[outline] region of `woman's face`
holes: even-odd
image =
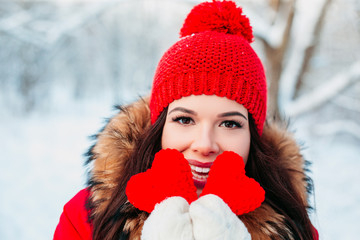
[[[248,158],[250,146],[250,133],[248,119],[248,111],[244,106],[236,102],[223,97],[202,95],[197,96],[192,95],[187,97],[184,97],[169,104],[161,142],[163,149],[169,148],[176,149],[182,153],[188,161],[192,169],[193,177],[195,185],[200,192],[205,185],[208,173],[212,164],[218,155],[225,151],[232,151],[241,156],[246,164]]]

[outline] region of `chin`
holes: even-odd
[[[203,190],[203,188],[199,189],[200,188],[197,188],[197,192],[196,192],[198,197],[199,197]]]

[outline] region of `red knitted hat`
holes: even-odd
[[[152,124],[156,121],[161,112],[172,102],[183,97],[193,95],[215,95],[233,100],[243,105],[254,118],[259,134],[262,134],[263,126],[266,116],[267,93],[266,80],[262,63],[250,45],[253,39],[252,30],[247,17],[242,14],[242,10],[233,1],[214,1],[202,3],[194,7],[187,17],[179,35],[183,37],[165,52],[158,65],[154,78],[150,102],[151,118]]]

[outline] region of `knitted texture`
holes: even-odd
[[[241,104],[252,114],[259,133],[261,136],[266,114],[266,104],[267,98],[266,81],[262,63],[250,45],[252,38],[252,30],[248,20],[242,13],[241,8],[237,8],[233,2],[227,1],[215,1],[203,3],[194,7],[186,19],[181,32],[182,38],[166,51],[159,63],[154,77],[150,105],[152,123],[154,123],[165,107],[175,100],[192,95],[215,95],[233,100]]]
[[[167,198],[177,196],[182,197],[190,203],[197,199],[196,188],[194,185],[192,177],[191,169],[183,154],[176,150],[170,149],[166,149],[160,151],[156,154],[151,168],[145,172],[137,174],[131,177],[127,184],[126,190],[126,194],[130,203],[140,210],[142,210],[151,213],[156,205]]]
[[[242,8],[237,8],[235,3],[231,1],[225,1],[221,2],[217,1],[213,1],[213,3],[204,2],[194,7],[186,19],[180,32],[181,37],[187,36],[192,34],[210,30],[213,31],[226,33],[236,35],[243,36],[249,42],[253,42],[253,35],[249,20],[246,16],[242,14]]]
[[[205,186],[200,196],[203,196],[209,194],[213,194],[219,196],[231,209],[236,215],[241,215],[252,211],[259,207],[265,199],[265,192],[258,182],[253,179],[246,176],[245,173],[245,166],[242,157],[235,153],[227,151],[217,157],[212,166]]]

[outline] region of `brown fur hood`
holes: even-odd
[[[148,103],[148,99],[142,99],[126,107],[119,108],[120,112],[110,119],[102,131],[95,136],[97,140],[95,144],[89,151],[89,159],[87,163],[90,167],[90,176],[89,186],[92,194],[90,200],[93,207],[92,216],[99,214],[108,206],[111,195],[116,187],[118,179],[122,177],[124,165],[133,152],[137,141],[142,134],[150,125],[150,112]],[[291,134],[287,132],[285,128],[282,128],[273,124],[265,124],[262,138],[270,143],[274,150],[278,153],[279,159],[279,163],[291,172],[292,180],[305,204],[307,201],[307,185],[305,170],[305,162],[300,152],[299,147]],[[276,234],[279,229],[287,229],[282,216],[276,213],[271,207],[266,204],[262,204],[258,209],[241,217],[251,234],[253,239],[276,239]],[[140,239],[140,233],[143,222],[147,215],[141,213],[137,219],[128,220],[125,227],[130,233],[130,239]]]

